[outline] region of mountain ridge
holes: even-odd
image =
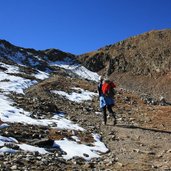
[[[4,40],[0,41],[1,45],[1,49],[3,49],[2,44],[4,44],[8,48],[12,50],[7,53],[17,52],[22,53],[27,57],[27,65],[32,67],[29,61],[33,61],[38,64],[33,67],[35,67],[42,71],[47,70],[52,71],[55,67],[49,66],[48,62],[54,62],[58,60],[64,60],[65,58],[69,58],[74,61],[82,65],[87,68],[91,71],[96,72],[104,77],[108,76],[115,81],[117,85],[131,91],[135,91],[140,94],[146,94],[155,98],[158,99],[161,97],[167,98],[166,99],[171,102],[171,94],[167,93],[171,91],[171,83],[170,79],[171,71],[171,29],[165,29],[163,30],[153,30],[139,35],[133,36],[117,43],[100,48],[98,50],[90,52],[80,55],[76,55],[52,48],[51,49],[39,50],[32,49],[19,47],[15,46],[8,42]],[[1,50],[1,52],[1,58],[3,55]],[[6,56],[5,60],[9,59]],[[31,59],[28,58],[31,56]],[[24,58],[24,62],[26,61]]]
[[[102,124],[103,117],[99,108],[99,101],[97,91],[98,74],[93,72],[82,66],[82,63],[76,57],[56,49],[48,49],[42,52],[14,47],[7,44],[8,48],[0,44],[0,134],[0,170],[4,171],[9,170],[43,170],[47,171],[62,170],[115,170],[122,171],[163,170],[167,170],[171,168],[170,158],[171,156],[170,132],[171,126],[170,114],[171,110],[169,104],[164,102],[153,105],[151,98],[144,99],[140,97],[134,92],[129,91],[117,85],[118,92],[115,97],[116,103],[114,109],[117,119],[117,125],[113,126],[112,116],[108,118],[107,125]],[[127,79],[131,78],[129,73],[119,72],[109,74],[116,82],[118,76],[118,82]],[[107,54],[104,54],[105,61],[99,61],[104,65],[98,73],[103,74],[108,73],[109,63],[111,57]],[[142,83],[142,76],[133,74],[131,81],[128,81],[127,89],[134,80],[135,82],[135,76],[138,77],[137,85]],[[151,77],[145,75],[148,79],[149,85]],[[123,67],[115,70],[122,71]],[[134,91],[134,85],[131,85]]]
[[[79,56],[80,61],[84,66],[93,71],[97,72],[103,76],[108,76],[115,81],[119,85],[129,90],[134,91],[138,93],[145,93],[150,95],[156,98],[160,98],[160,96],[164,96],[166,98],[171,102],[171,95],[167,93],[170,92],[170,87],[171,83],[170,79],[171,67],[171,32],[170,28],[165,30],[157,30],[148,32],[135,36],[129,38],[112,45],[109,45],[96,51],[90,52]],[[164,91],[162,90],[164,85]]]

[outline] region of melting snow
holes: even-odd
[[[23,110],[24,109],[14,107],[13,104],[13,102],[5,96],[4,95],[0,95],[0,113],[1,113],[0,117],[3,122],[17,123],[21,123],[35,125],[49,126],[56,125],[57,128],[64,129],[71,129],[80,130],[84,130],[84,129],[80,127],[76,124],[74,124],[70,121],[66,119],[65,118],[58,115],[53,115],[55,116],[51,119],[34,119],[30,117],[30,113]]]
[[[3,122],[14,123],[14,122],[35,125],[39,125],[48,126],[52,128],[64,129],[77,130],[84,131],[84,129],[70,121],[64,118],[64,115],[56,113],[52,118],[48,119],[36,119],[32,118],[30,113],[20,108],[14,106],[14,102],[5,95],[9,94],[10,92],[23,93],[25,92],[23,90],[27,88],[32,85],[37,83],[37,81],[30,81],[32,80],[22,78],[18,76],[9,75],[9,73],[21,73],[18,67],[4,64],[0,62],[0,65],[7,69],[4,71],[0,71],[0,87],[1,91],[0,96],[0,118]],[[68,140],[69,139],[64,139],[59,141],[55,141],[54,146],[60,146],[61,149],[66,152],[66,155],[62,155],[65,159],[69,159],[75,156],[79,156],[84,158],[88,160],[95,157],[99,157],[99,153],[106,152],[108,150],[105,146],[100,140],[98,135],[93,135],[95,142],[90,146],[86,145],[80,143],[82,142],[77,143],[79,141],[78,137],[73,137],[77,142]],[[85,78],[97,81],[99,77],[98,74],[92,72],[83,67],[78,64],[73,64],[72,60],[68,58],[64,62],[60,61],[50,64],[66,68],[71,71],[84,78]],[[56,93],[70,100],[75,102],[80,103],[86,100],[91,100],[93,96],[95,96],[98,94],[79,88],[72,88],[73,92],[71,94],[61,91],[53,91],[51,92]],[[3,148],[0,148],[0,153],[8,152],[11,153],[16,152],[16,150],[10,149],[2,146],[6,143],[15,143],[22,149],[26,151],[33,151],[31,152],[37,151],[42,154],[49,153],[43,148],[36,147],[26,144],[18,144],[18,141],[14,138],[10,137],[6,137],[0,136],[0,146]],[[24,60],[25,58],[22,53],[18,52],[9,58],[18,63],[22,63],[20,61]],[[41,71],[37,71],[37,74],[34,74],[35,77],[41,79],[45,79],[49,77],[49,74]],[[10,126],[4,123],[0,125],[0,129]],[[1,44],[0,46],[2,49],[3,47]]]
[[[99,76],[98,74],[87,69],[83,66],[79,65],[81,64],[75,63],[72,59],[68,58],[64,58],[66,59],[63,61],[50,62],[49,64],[52,66],[56,66],[67,69],[81,77],[89,80],[97,81],[99,80]]]
[[[39,71],[35,74],[32,75],[39,79],[43,80],[48,78],[49,76],[49,74],[41,71]]]
[[[20,93],[24,94],[23,90],[27,88],[36,83],[38,82],[34,80],[32,81],[28,79],[25,79],[20,77],[9,75],[5,73],[0,72],[0,89],[7,93],[12,92]]]
[[[40,152],[38,153],[43,154],[50,153],[48,152],[43,148],[41,148],[33,146],[26,144],[21,144],[17,145],[23,150],[25,151],[36,152]]]
[[[6,147],[2,147],[1,149],[0,147],[0,153],[14,153],[18,150],[11,149]]]
[[[81,91],[79,93],[77,92],[73,92],[70,94],[67,93],[63,91],[59,91],[53,90],[50,92],[57,94],[58,94],[65,97],[66,98],[71,101],[73,101],[79,103],[84,102],[82,101],[92,100],[93,95],[94,96],[97,96],[97,93],[89,92],[91,91],[84,90],[80,88],[74,88],[72,89]]]
[[[87,160],[89,160],[93,158],[100,157],[99,154],[100,152],[104,152],[104,153],[108,151],[108,150],[105,145],[101,142],[98,135],[96,134],[93,135],[93,136],[95,140],[95,144],[94,142],[93,146],[90,146],[78,143],[74,141],[71,141],[65,138],[64,140],[55,141],[54,146],[54,147],[57,146],[61,148],[62,150],[66,152],[66,154],[62,156],[67,160],[73,158],[75,156],[79,156]]]

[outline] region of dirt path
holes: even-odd
[[[107,170],[136,171],[140,171],[144,170],[151,171],[156,170],[167,171],[171,170],[171,126],[169,126],[171,116],[167,114],[171,111],[171,107],[165,106],[149,106],[144,104],[138,99],[133,99],[137,102],[135,104],[131,103],[123,103],[123,101],[118,102],[117,106],[114,109],[117,114],[118,123],[114,127],[112,123],[112,118],[109,117],[107,125],[102,125],[102,115],[98,112],[94,115],[91,113],[78,116],[76,117],[84,118],[84,123],[82,123],[87,129],[91,129],[98,132],[102,136],[102,140],[110,150],[109,153],[102,155],[101,161],[96,165],[96,169],[103,170]],[[94,99],[92,112],[98,108],[98,103]],[[162,115],[158,116],[162,113]]]
[[[151,130],[145,130],[141,128],[133,128],[123,125],[121,125],[117,124],[119,125],[114,127],[110,126],[102,126],[101,129],[103,137],[103,140],[108,147],[115,158],[115,162],[108,168],[111,169],[111,170],[115,168],[122,170],[151,170],[155,169],[162,170],[171,169],[171,161],[170,163],[171,155],[171,131],[170,133],[166,132],[155,132]]]

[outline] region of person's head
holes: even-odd
[[[99,82],[102,82],[103,80],[102,76],[99,77]]]
[[[105,77],[104,81],[105,83],[109,83],[110,81],[109,77]]]

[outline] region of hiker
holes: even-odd
[[[107,113],[106,109],[107,109],[109,113],[113,116],[114,121],[114,125],[116,125],[116,119],[115,112],[113,112],[112,107],[113,107],[115,103],[114,98],[114,96],[116,92],[114,88],[117,86],[111,81],[107,78],[106,78],[102,84],[101,89],[102,95],[101,93],[100,100],[100,107],[102,111],[103,115],[103,118],[104,122],[103,122],[106,126],[107,120]]]
[[[98,90],[99,96],[99,100],[102,95],[103,95],[102,90],[103,79],[100,75],[99,79]]]
[[[104,123],[105,125],[107,120],[105,119],[106,117],[106,104],[104,96],[102,90],[103,80],[104,80],[100,75],[99,79],[98,90],[99,96],[100,108],[101,112],[102,110]]]

